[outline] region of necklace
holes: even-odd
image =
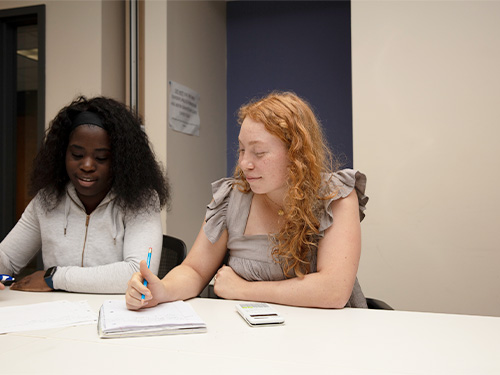
[[[277,212],[278,216],[282,216],[284,215],[284,211],[281,207],[281,206],[276,203],[270,198],[269,198],[266,193],[265,195],[266,201],[268,200],[272,203],[277,207],[278,207],[278,211]]]

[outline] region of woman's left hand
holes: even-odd
[[[53,290],[45,283],[44,277],[45,271],[37,271],[31,274],[12,284],[10,288],[12,290],[24,291],[35,292],[47,292]]]
[[[214,291],[216,295],[222,298],[227,299],[242,299],[243,291],[245,287],[248,282],[235,273],[235,271],[231,267],[223,265],[217,272],[214,278]]]

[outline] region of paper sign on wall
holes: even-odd
[[[200,96],[197,92],[187,87],[173,81],[169,81],[170,86],[169,105],[168,117],[169,119],[169,126],[174,130],[188,134],[199,136],[200,123],[200,119],[198,111],[198,104]]]

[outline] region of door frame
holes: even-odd
[[[16,48],[17,44],[16,35],[17,27],[36,23],[38,35],[38,71],[37,104],[37,146],[39,148],[45,132],[45,71],[46,49],[46,26],[45,5],[23,7],[0,10],[0,80],[2,84],[0,88],[0,175],[0,241],[5,237],[15,224],[16,220],[15,213],[16,189],[16,133],[17,126],[16,79]]]

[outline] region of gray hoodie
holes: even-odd
[[[115,197],[111,191],[90,215],[87,215],[73,185],[69,182],[66,194],[53,210],[47,211],[41,204],[39,194],[31,201],[16,225],[0,244],[0,273],[16,274],[42,249],[44,268],[59,266],[53,278],[54,288],[73,292],[96,293],[124,293],[127,288],[127,283],[134,272],[138,271],[140,260],[146,259],[149,247],[152,247],[151,270],[156,274],[158,270],[162,246],[162,228],[159,208],[145,212],[124,212],[115,202]]]

